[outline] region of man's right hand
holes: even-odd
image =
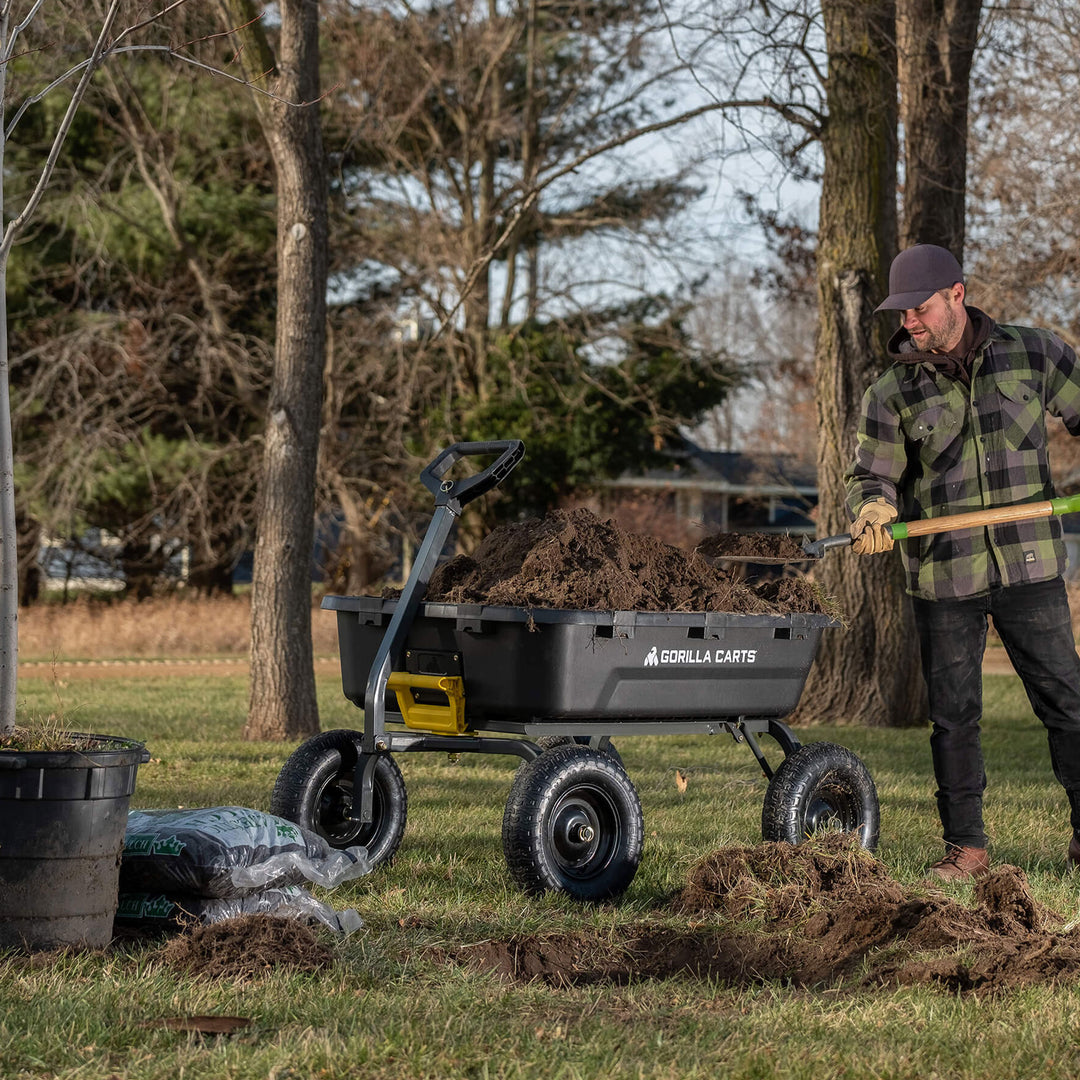
[[[894,545],[894,540],[886,526],[897,519],[897,510],[883,497],[878,497],[862,506],[851,530],[853,540],[852,549],[859,555],[874,554],[890,550]]]

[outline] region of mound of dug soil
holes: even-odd
[[[282,967],[311,972],[333,963],[333,952],[319,941],[312,930],[295,919],[268,915],[247,915],[210,924],[196,926],[174,938],[163,949],[160,956],[169,965],[192,975],[241,979],[256,977]]]
[[[826,613],[829,609],[818,588],[806,578],[786,577],[757,584],[747,583],[728,570],[715,566],[701,552],[687,552],[647,535],[623,532],[611,521],[602,521],[588,509],[556,510],[546,517],[503,526],[488,534],[472,556],[459,556],[435,569],[425,596],[434,601],[580,610],[658,611],[714,611],[736,613],[784,614],[793,612]],[[771,538],[790,541],[801,554],[801,547],[788,537]],[[763,538],[746,538],[753,544]]]
[[[800,543],[790,536],[779,534],[745,534],[726,532],[712,535],[701,541],[694,550],[707,558],[734,558],[750,561],[756,558],[766,561],[781,560],[794,563],[806,561],[807,557]]]
[[[1035,902],[1021,869],[1002,865],[977,884],[972,907],[928,886],[921,892],[902,888],[875,857],[839,838],[797,846],[767,843],[754,848],[731,847],[714,852],[692,869],[685,887],[671,902],[676,911],[702,920],[686,931],[647,923],[612,931],[523,936],[458,949],[450,959],[518,981],[541,980],[557,987],[689,975],[741,986],[776,980],[807,988],[831,986],[860,973],[858,984],[865,988],[931,984],[949,991],[996,990],[1075,979],[1080,975],[1080,931],[1065,930],[1061,918]]]

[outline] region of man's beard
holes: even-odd
[[[945,321],[937,330],[928,330],[926,337],[920,344],[920,348],[924,351],[945,352],[951,344],[959,343],[962,338],[963,325],[966,313],[961,305],[947,305]]]

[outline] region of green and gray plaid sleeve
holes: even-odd
[[[904,521],[1053,498],[1047,443],[1046,411],[1061,417],[1072,434],[1080,433],[1080,374],[1074,349],[1049,331],[1013,326],[997,326],[974,364],[970,389],[926,364],[895,364],[870,387],[864,398],[854,459],[845,476],[848,508],[853,517],[866,501],[881,496],[894,503]],[[994,585],[1045,580],[1062,573],[1066,563],[1059,519],[1047,518],[910,539],[899,543],[910,592],[933,600],[981,595]]]

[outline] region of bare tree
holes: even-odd
[[[80,106],[97,71],[113,56],[138,49],[176,55],[167,44],[139,41],[140,32],[152,29],[169,13],[185,1],[176,0],[148,17],[141,14],[126,26],[122,20],[126,6],[119,0],[111,0],[106,10],[98,13],[98,32],[88,45],[89,54],[54,80],[26,94],[15,110],[4,109],[4,125],[0,135],[0,206],[4,207],[6,221],[0,241],[0,733],[10,733],[15,727],[18,648],[18,562],[10,388],[7,313],[8,265],[13,244],[31,222],[50,182]],[[25,111],[48,94],[73,86],[33,188],[19,208],[6,207],[3,188],[4,151]],[[24,49],[43,15],[44,0],[38,0],[19,10],[14,0],[1,0],[0,5],[0,104],[8,105],[10,61]]]
[[[917,243],[934,243],[947,247],[961,260],[964,250],[969,100],[969,81],[982,5],[981,0],[963,0],[945,5],[931,0],[897,0],[897,42],[904,157],[903,213],[900,231],[902,249]]]
[[[883,290],[888,263],[896,248],[897,91],[895,6],[892,0],[822,0],[822,4],[731,5],[715,30],[726,43],[727,63],[716,79],[736,77],[740,86],[769,86],[770,112],[755,112],[753,125],[742,109],[733,119],[744,146],[767,145],[795,176],[820,176],[821,189],[816,254],[818,328],[814,362],[817,412],[818,532],[827,535],[848,530],[842,475],[852,455],[862,392],[885,363],[883,324],[872,311]],[[851,562],[855,557],[841,553],[824,559],[813,572],[846,615],[844,633],[826,636],[797,713],[801,719],[842,719],[878,725],[908,724],[921,719],[918,662],[911,632],[909,607],[903,602],[898,565]],[[793,253],[797,272],[806,240],[802,237]]]
[[[314,500],[326,341],[326,295],[328,268],[328,201],[326,172],[319,112],[319,9],[317,0],[285,0],[277,6],[280,17],[276,56],[249,0],[231,0],[224,6],[226,27],[241,26],[238,56],[249,79],[265,79],[271,93],[257,97],[260,120],[273,157],[277,179],[277,309],[274,369],[267,418],[257,517],[252,602],[251,689],[245,738],[296,738],[319,732],[311,633],[311,563],[314,535]]]
[[[353,86],[328,122],[348,128],[348,140],[335,182],[356,209],[353,236],[341,238],[355,257],[384,267],[387,303],[401,303],[400,316],[430,320],[453,345],[447,356],[452,390],[484,399],[485,344],[494,325],[504,329],[547,314],[554,299],[575,310],[581,298],[544,296],[539,254],[570,248],[583,237],[621,235],[641,246],[698,191],[688,165],[667,166],[664,175],[634,166],[624,148],[653,125],[676,127],[686,116],[662,96],[686,77],[686,64],[664,51],[665,27],[650,4],[493,1],[484,5],[456,2],[427,9],[387,1],[362,7],[343,3],[335,8],[333,58]],[[602,287],[594,268],[570,257],[576,287],[596,293]]]
[[[748,277],[732,276],[718,288],[697,298],[692,323],[695,339],[707,342],[713,350],[729,349],[743,360],[740,365],[741,383],[702,426],[702,437],[706,443],[721,449],[767,454],[785,454],[812,469],[817,457],[817,419],[814,398],[814,343],[804,330],[816,315],[816,294],[785,290],[781,295],[763,294]]]
[[[897,39],[900,44],[906,145],[904,202],[906,238],[963,246],[968,77],[979,11],[977,4],[926,6],[919,0],[900,0],[900,17],[892,0],[822,0],[819,27],[812,7],[767,7],[764,20],[753,19],[754,33],[741,34],[730,50],[743,61],[743,78],[761,80],[771,70],[774,96],[790,102],[788,112],[776,112],[792,129],[773,133],[774,142],[797,167],[804,144],[795,139],[819,140],[823,158],[817,252],[819,327],[815,365],[818,424],[819,532],[847,531],[842,475],[852,453],[862,392],[885,364],[885,320],[874,317],[873,306],[885,291],[885,271],[897,247]],[[874,724],[909,724],[924,719],[925,705],[909,606],[904,600],[898,564],[853,562],[838,557],[825,560],[814,572],[848,618],[844,634],[826,638],[801,703],[799,716],[824,718],[839,715]],[[813,96],[815,82],[824,89],[824,99]]]
[[[818,470],[819,532],[829,535],[848,531],[842,475],[853,451],[862,392],[885,363],[883,324],[872,312],[885,287],[888,263],[896,248],[896,59],[894,39],[895,10],[891,0],[826,0],[823,6],[828,57],[828,121],[822,132],[824,163],[818,242],[819,331],[816,358],[816,380],[819,426]],[[799,716],[851,720],[873,725],[912,724],[925,718],[910,606],[903,601],[898,564],[892,560],[863,560],[843,551],[824,560],[815,572],[827,593],[835,598],[848,619],[844,632],[825,642],[800,704]]]
[[[1080,195],[1080,128],[1073,110],[1061,106],[1080,94],[1080,30],[1074,5],[1063,0],[1048,0],[1033,6],[1012,3],[986,10],[973,77],[968,188],[968,242],[964,263],[971,302],[1006,321],[1048,326],[1075,345],[1080,341]],[[1049,437],[1056,484],[1062,494],[1080,490],[1080,444],[1059,421],[1050,420]]]
[[[14,435],[20,472],[19,511],[53,536],[83,542],[87,530],[108,529],[107,545],[95,553],[123,574],[128,595],[141,595],[177,583],[201,590],[230,590],[235,563],[250,547],[274,334],[274,171],[250,94],[191,65],[148,63],[132,52],[103,68],[81,108],[75,132],[79,153],[65,156],[30,229],[15,251],[15,286],[10,297]],[[217,6],[190,5],[170,20],[170,33],[215,61],[223,50]],[[18,202],[38,154],[44,105],[28,112],[20,141],[10,149],[8,194]],[[50,0],[51,29],[62,38],[80,34],[85,5]],[[13,70],[23,80],[30,65],[44,83],[63,71],[65,58],[43,48],[20,60]]]
[[[287,377],[280,379],[272,414],[277,426],[266,441],[276,447],[275,463],[314,462],[318,436],[322,336],[325,332],[325,272],[324,268],[326,241],[324,185],[319,183],[323,161],[316,114],[313,126],[307,119],[314,111],[298,108],[299,102],[315,100],[317,92],[304,98],[313,68],[317,79],[316,19],[307,9],[300,19],[304,33],[289,38],[281,53],[288,72],[268,89],[260,67],[251,72],[262,84],[254,89],[261,103],[273,101],[285,130],[297,117],[303,117],[296,130],[319,174],[290,171],[282,205],[288,222],[279,247],[279,263],[293,269],[292,281],[314,281],[311,294],[284,293],[280,307],[292,337],[278,352],[287,359]],[[29,107],[66,86],[76,85],[48,150],[43,170],[19,210],[12,212],[0,246],[0,281],[6,298],[6,272],[12,244],[33,217],[56,170],[62,148],[93,77],[108,59],[119,54],[151,53],[180,60],[248,86],[246,77],[227,73],[190,52],[190,47],[206,39],[179,38],[190,43],[181,50],[161,34],[148,33],[162,24],[163,17],[177,10],[186,0],[175,0],[150,16],[137,19],[118,32],[125,6],[120,0],[112,0],[100,15],[100,30],[86,60],[29,91],[4,128],[4,143]],[[0,308],[0,412],[0,493],[0,522],[4,529],[4,593],[0,597],[0,645],[0,693],[4,707],[3,726],[13,725],[17,650],[17,590],[14,568],[14,521],[6,305]],[[0,90],[8,91],[9,61],[19,47],[32,54],[51,45],[46,36],[33,43],[31,35],[46,5],[37,1],[21,18],[15,15],[12,3],[0,3]],[[287,674],[297,671],[311,691],[300,710],[308,729],[317,728],[311,667],[309,562],[312,514],[301,510],[290,538],[306,526],[309,540],[293,578],[303,577],[303,625],[308,644],[306,656],[301,652],[299,663],[287,666]],[[156,189],[165,218],[169,222],[171,196],[164,171],[155,172],[143,161],[145,179]],[[284,489],[310,501],[314,481],[282,482],[280,468],[273,476],[278,485],[266,499],[273,505]],[[319,361],[313,372],[298,367],[295,360],[307,337],[313,337]],[[100,365],[104,374],[130,363],[139,364],[138,348],[132,347],[123,363]],[[78,408],[97,408],[77,393],[71,400],[78,406],[67,422],[79,422]],[[292,454],[291,438],[296,430],[302,433],[306,444],[301,454]],[[286,7],[285,29],[296,31],[295,7]],[[207,287],[202,292],[213,323],[215,297]],[[188,263],[198,283],[202,269],[194,251]],[[130,128],[135,113],[119,108],[117,114]],[[292,95],[287,101],[273,95],[276,88]],[[123,393],[119,382],[103,396]],[[186,242],[178,230],[173,237],[180,246]],[[270,617],[272,622],[288,609],[284,606]],[[85,367],[77,348],[71,357]],[[243,377],[237,380],[238,389],[251,383]],[[121,325],[122,334],[127,334],[133,324]],[[314,193],[314,206],[308,206],[308,193]],[[299,636],[295,630],[288,630],[293,641]],[[285,560],[290,570],[298,560]],[[55,367],[63,374],[63,361]],[[308,388],[314,383],[314,399]]]
[[[968,193],[968,253],[964,267],[973,276],[973,300],[990,312],[1008,311],[1010,319],[1050,326],[1074,343],[1080,338],[1080,205],[1077,188],[1080,171],[1080,131],[1073,110],[1061,107],[1080,93],[1080,30],[1074,5],[1063,0],[1047,0],[1035,6],[1012,4],[988,10],[982,33],[986,44],[977,56],[972,107]]]
[[[525,436],[531,453],[510,483],[522,484],[531,461],[542,461],[542,435],[513,426],[540,417],[536,385],[560,383],[552,428],[570,424],[590,383],[587,356],[623,359],[640,346],[642,323],[675,329],[671,316],[716,256],[689,209],[716,148],[711,140],[699,146],[687,127],[705,115],[729,110],[801,111],[736,78],[712,94],[692,74],[710,32],[675,35],[661,4],[502,1],[481,5],[456,2],[427,9],[387,0],[369,5],[328,5],[332,55],[352,87],[327,118],[335,145],[344,146],[333,182],[334,197],[354,209],[354,221],[334,251],[336,270],[369,315],[369,332],[352,320],[359,347],[344,348],[345,335],[336,336],[329,361],[334,409],[326,428],[349,437],[323,440],[321,476],[364,493],[347,515],[353,552],[366,549],[351,523],[409,521],[404,477],[416,476],[422,455],[457,437]],[[679,426],[649,397],[650,383],[630,378],[603,391],[647,419],[660,442]],[[550,497],[581,481],[578,475],[548,475]],[[665,153],[651,157],[638,151],[648,138],[667,138]],[[555,346],[572,341],[578,369],[554,371],[568,354]],[[714,19],[717,5],[705,4],[701,19]],[[382,435],[376,446],[362,438],[372,432]],[[478,524],[488,502],[466,524]],[[399,468],[387,468],[396,448]],[[627,268],[641,264],[639,281]]]

